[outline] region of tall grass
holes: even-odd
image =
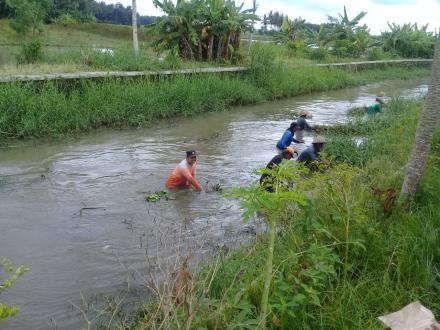
[[[414,300],[419,300],[436,313],[440,312],[440,275],[438,267],[440,259],[440,197],[440,126],[436,133],[428,167],[415,202],[411,204],[400,204],[391,198],[393,191],[398,191],[403,179],[403,168],[406,163],[413,140],[418,115],[421,107],[421,103],[395,100],[379,116],[366,118],[365,126],[378,124],[377,129],[360,128],[366,140],[363,148],[351,146],[352,154],[346,153],[344,145],[335,143],[338,137],[353,137],[348,132],[330,137],[330,142],[335,144],[325,152],[333,157],[345,152],[345,158],[334,160],[332,165],[304,177],[297,184],[299,188],[312,192],[306,207],[285,212],[276,242],[273,264],[274,269],[269,301],[271,311],[266,324],[267,328],[292,329],[382,329],[376,317],[398,310]],[[191,320],[191,329],[201,328],[222,329],[231,326],[253,327],[260,308],[259,301],[263,286],[263,271],[267,254],[268,236],[263,233],[254,241],[225,257],[216,269],[214,279],[208,268],[200,273],[194,287],[200,287],[207,276],[211,276],[209,290],[195,293],[192,298],[200,307]],[[162,318],[151,319],[147,308],[137,323],[139,328],[154,328]],[[181,306],[176,305],[171,327],[182,321]],[[363,162],[358,162],[358,148],[363,155]]]
[[[131,80],[111,79],[100,81],[92,81],[29,83],[17,83],[3,84],[0,90],[0,139],[9,138],[48,137],[83,132],[100,127],[112,127],[116,128],[147,125],[155,120],[179,116],[186,116],[209,111],[222,111],[234,105],[256,103],[274,99],[318,91],[354,86],[368,82],[390,78],[407,78],[426,75],[430,71],[422,68],[408,68],[391,67],[383,70],[365,71],[357,73],[321,68],[308,68],[284,69],[276,64],[267,70],[265,65],[254,66],[249,74],[232,76],[208,75],[200,75],[150,79],[135,79]]]

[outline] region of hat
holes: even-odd
[[[382,91],[378,93],[377,96],[378,97],[382,98],[383,97],[385,96],[385,93]]]
[[[322,136],[315,136],[312,142],[313,144],[326,143],[326,139]]]
[[[283,153],[290,153],[291,155],[295,155],[293,154],[297,152],[296,151],[295,148],[288,146],[290,147],[286,147],[283,151]]]
[[[192,150],[190,151],[186,151],[186,156],[187,158],[192,156],[196,156],[196,154],[197,156],[196,151]]]
[[[309,114],[309,112],[304,110],[302,110],[299,112],[299,116],[308,116]]]

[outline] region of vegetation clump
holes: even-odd
[[[287,69],[283,67],[262,65],[270,52],[256,56],[253,68],[250,73],[239,76],[199,75],[168,78],[160,78],[156,80],[142,79],[127,80],[109,79],[102,82],[84,81],[70,82],[48,82],[40,84],[26,83],[14,83],[4,84],[0,90],[0,139],[60,136],[79,133],[102,127],[119,128],[144,126],[160,119],[192,115],[209,111],[223,111],[234,105],[252,104],[274,99],[320,91],[354,86],[386,78],[412,78],[426,75],[429,70],[422,68],[412,69],[393,67],[382,70],[370,70],[357,73],[321,68]]]

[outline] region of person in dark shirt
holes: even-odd
[[[301,153],[297,159],[298,162],[303,162],[307,165],[308,165],[312,162],[317,160],[319,152],[321,151],[324,146],[326,142],[325,138],[321,136],[316,136],[313,140],[312,145],[308,147],[303,151]]]
[[[297,153],[295,149],[291,147],[286,147],[282,152],[282,153],[273,157],[271,161],[267,164],[266,168],[270,169],[274,169],[275,168],[285,159],[289,160],[292,159],[293,155]],[[274,179],[273,176],[267,173],[263,173],[260,179],[260,184],[263,188],[269,192],[274,192],[273,183]]]
[[[300,110],[299,116],[296,122],[297,122],[299,129],[296,133],[296,138],[299,140],[303,140],[303,135],[305,130],[307,130],[309,131],[314,129],[307,123],[306,119],[309,114],[309,112],[302,110],[301,112]]]

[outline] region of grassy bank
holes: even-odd
[[[389,67],[385,69],[354,72],[322,68],[287,68],[267,62],[267,54],[254,60],[251,73],[239,76],[201,75],[151,80],[144,79],[128,80],[111,79],[99,82],[86,81],[70,82],[20,83],[3,84],[0,90],[0,139],[40,137],[54,137],[85,132],[95,128],[104,127],[120,128],[144,126],[158,119],[192,115],[208,111],[222,111],[234,105],[251,104],[279,98],[333,89],[343,88],[388,79],[406,79],[425,76],[430,72],[427,68],[411,68]]]
[[[415,202],[402,205],[393,199],[402,184],[404,166],[409,156],[421,103],[396,100],[381,114],[367,119],[355,118],[350,130],[331,133],[326,151],[329,162],[316,172],[307,174],[296,182],[298,191],[308,192],[306,206],[297,206],[294,190],[291,201],[284,201],[282,213],[272,205],[263,206],[278,215],[278,233],[275,244],[273,280],[270,288],[267,327],[273,329],[382,329],[377,317],[397,310],[417,299],[439,316],[440,306],[437,298],[440,292],[439,264],[440,224],[440,128],[436,133],[428,167]],[[171,298],[151,301],[140,314],[136,328],[141,329],[177,328],[198,329],[255,329],[258,325],[264,272],[267,256],[268,236],[263,233],[241,249],[226,256],[221,255],[195,279],[177,282],[179,290],[170,290]],[[244,189],[249,195],[247,209],[256,211],[255,199],[260,195],[257,186]],[[353,136],[364,136],[364,142],[358,147],[353,141]]]

